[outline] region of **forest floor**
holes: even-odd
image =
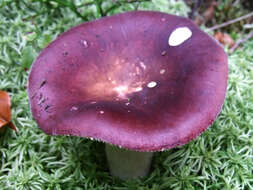
[[[27,93],[27,78],[31,64],[41,50],[61,33],[72,27],[85,21],[130,10],[155,10],[187,17],[190,12],[190,4],[186,5],[183,1],[163,0],[144,1],[140,3],[123,3],[123,1],[107,1],[101,5],[99,0],[95,6],[91,1],[81,1],[76,0],[74,5],[70,1],[46,0],[1,0],[0,5],[0,89],[8,92],[11,96],[12,110],[12,120],[18,129],[18,133],[8,128],[0,137],[0,190],[64,190],[68,189],[79,190],[85,189],[90,190],[181,190],[200,190],[207,189],[214,190],[218,189],[239,190],[253,189],[253,57],[253,39],[248,39],[231,53],[229,47],[225,47],[229,61],[229,76],[226,100],[220,114],[212,126],[199,137],[186,145],[163,152],[157,152],[154,157],[150,175],[147,177],[135,180],[122,181],[109,175],[105,156],[103,143],[77,137],[61,136],[48,136],[41,131],[33,119],[29,107]],[[238,31],[232,27],[221,29],[222,34],[226,33],[235,41],[244,36],[252,25],[241,20],[241,25],[236,27],[248,26]],[[217,20],[218,16],[214,14],[206,26],[202,25],[203,30],[207,30],[210,25],[220,24]],[[222,12],[225,5],[221,4],[216,8]],[[215,34],[216,30],[210,32],[211,35]]]

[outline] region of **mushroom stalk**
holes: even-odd
[[[153,152],[140,152],[128,150],[114,146],[107,144],[105,146],[106,154],[111,174],[111,175],[116,176],[122,179],[132,179],[145,176],[148,174],[152,160]]]

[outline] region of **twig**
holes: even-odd
[[[253,37],[253,31],[252,31],[246,36],[247,37],[243,39],[239,39],[232,47],[229,51],[230,54],[234,52],[240,45],[241,44],[247,41],[251,38]]]
[[[224,23],[218,25],[212,26],[214,27],[209,28],[206,30],[207,32],[215,30],[221,28],[225,27],[229,25],[237,22],[250,17],[253,16],[253,12],[250,13],[245,15],[232,20],[230,20]]]

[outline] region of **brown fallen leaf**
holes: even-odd
[[[8,125],[11,128],[16,131],[17,131],[15,126],[11,121],[11,101],[9,96],[7,92],[3,91],[0,90],[0,129]]]
[[[215,33],[214,38],[219,41],[222,45],[227,46],[230,48],[234,46],[235,43],[231,36],[229,34],[220,32],[221,31],[219,31]]]

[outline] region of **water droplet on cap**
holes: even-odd
[[[84,41],[82,42],[85,48],[88,48],[88,42],[86,40],[82,40]]]
[[[77,111],[78,109],[78,107],[74,106],[72,107],[71,107],[70,111]]]
[[[167,70],[164,69],[160,70],[160,74],[164,74],[166,71]]]
[[[152,88],[156,86],[158,84],[154,81],[151,81],[151,82],[147,84],[148,89],[149,88]]]

